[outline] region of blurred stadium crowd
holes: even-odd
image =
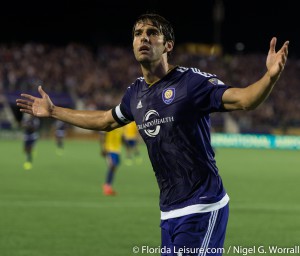
[[[118,104],[125,90],[137,77],[141,76],[140,68],[133,55],[132,49],[124,47],[112,46],[100,46],[94,49],[87,46],[73,43],[66,46],[59,46],[31,43],[19,45],[0,45],[0,112],[3,111],[6,102],[13,111],[15,119],[19,121],[18,112],[15,103],[15,99],[22,92],[36,93],[38,84],[42,84],[45,91],[50,94],[55,104],[81,109],[106,109]],[[212,114],[213,130],[220,132],[263,133],[275,133],[294,134],[300,126],[300,91],[298,86],[300,78],[300,59],[289,59],[282,76],[267,101],[257,109],[246,113],[237,111],[232,113],[224,114],[216,113]],[[257,80],[266,70],[265,63],[266,55],[260,54],[239,54],[227,56],[204,55],[187,51],[180,51],[175,49],[171,59],[171,63],[187,67],[196,67],[205,72],[216,74],[224,83],[237,87],[243,87]],[[5,116],[0,121],[4,122]]]

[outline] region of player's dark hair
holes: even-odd
[[[143,14],[138,17],[135,22],[132,31],[132,36],[134,39],[135,26],[140,22],[145,22],[148,20],[150,20],[153,24],[154,26],[158,28],[160,32],[164,35],[164,43],[168,41],[173,41],[175,44],[175,37],[173,28],[171,23],[163,17],[157,14],[153,13],[145,13],[147,14]]]

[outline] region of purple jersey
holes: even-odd
[[[222,104],[222,94],[230,87],[225,85],[214,75],[202,72],[195,68],[176,67],[163,78],[150,87],[143,78],[138,78],[127,90],[120,105],[113,110],[113,115],[117,122],[123,125],[131,121],[135,121],[141,135],[147,146],[148,152],[157,180],[160,190],[160,210],[166,212],[197,204],[207,205],[219,202],[226,194],[216,164],[210,138],[210,112],[226,111]]]

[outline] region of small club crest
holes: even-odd
[[[174,100],[175,96],[175,88],[169,88],[165,89],[162,93],[162,98],[164,102],[164,103],[169,104]]]

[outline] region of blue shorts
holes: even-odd
[[[110,164],[114,166],[118,166],[120,162],[120,155],[117,153],[110,152],[106,154],[108,155],[106,156]]]
[[[162,243],[161,247],[163,252],[161,256],[209,256],[221,256],[224,251],[223,247],[224,243],[226,230],[229,214],[229,206],[228,204],[221,209],[210,212],[192,214],[176,218],[173,218],[165,220],[161,220],[161,226]]]
[[[133,139],[134,140],[126,140],[125,142],[128,147],[134,147],[137,143],[137,141]]]

